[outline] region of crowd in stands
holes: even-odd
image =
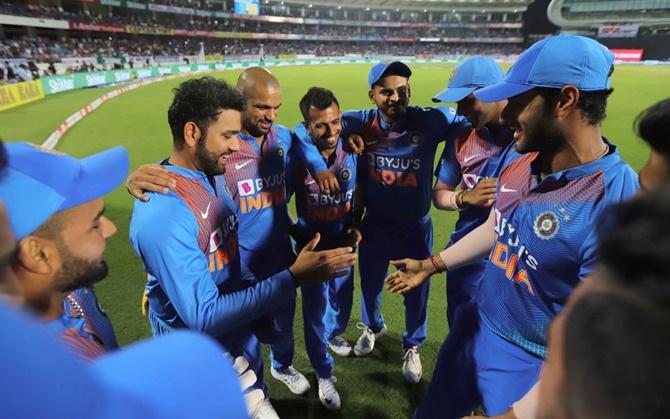
[[[130,57],[134,56],[147,57],[197,55],[202,51],[206,54],[217,54],[225,56],[258,55],[262,46],[265,58],[271,58],[284,54],[314,54],[320,56],[339,56],[354,54],[366,56],[375,55],[399,55],[408,56],[429,54],[434,55],[468,55],[481,53],[507,55],[519,53],[521,48],[512,44],[460,44],[436,42],[331,42],[305,41],[268,41],[208,38],[196,38],[138,35],[132,36],[96,37],[92,38],[64,37],[57,39],[38,37],[0,40],[0,59],[21,59],[40,62],[57,62],[66,57]]]

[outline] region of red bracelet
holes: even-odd
[[[430,260],[437,274],[438,273],[444,272],[444,270],[440,268],[440,267],[436,259],[435,260],[435,256],[431,255],[430,258]]]

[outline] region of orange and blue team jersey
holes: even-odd
[[[443,153],[435,173],[439,181],[454,189],[460,185],[462,190],[469,190],[474,188],[481,179],[497,177],[500,163],[503,152],[513,140],[513,132],[508,128],[500,128],[495,137],[491,131],[485,127],[478,131],[473,129],[469,132],[453,141],[446,143]],[[452,244],[459,240],[484,222],[488,217],[491,209],[472,206],[467,206],[460,213],[449,243]]]
[[[338,142],[333,163],[326,169],[337,177],[340,187],[340,192],[334,194],[322,193],[316,181],[309,173],[303,163],[297,163],[295,158],[292,170],[292,191],[296,196],[297,226],[305,233],[305,237],[313,237],[317,232],[321,234],[321,241],[320,248],[325,248],[337,246],[352,223],[354,192],[356,185],[357,166],[358,160],[357,156],[343,150],[343,141],[341,137]],[[327,160],[322,157],[325,164]]]
[[[243,133],[239,134],[240,150],[226,159],[226,170],[223,177],[232,198],[237,203],[239,226],[239,244],[242,263],[250,269],[257,278],[262,279],[288,267],[293,261],[294,256],[291,249],[289,234],[289,220],[287,214],[286,174],[292,142],[292,133],[286,128],[275,123],[264,139],[260,148],[255,138]]]
[[[252,337],[250,322],[268,313],[278,305],[295,298],[294,280],[288,270],[282,271],[264,281],[259,281],[241,264],[238,249],[238,225],[237,210],[221,175],[210,180],[203,172],[176,167],[163,162],[170,175],[177,180],[176,189],[164,195],[153,193],[149,202],[136,201],[130,225],[130,240],[135,250],[141,258],[149,275],[147,290],[150,303],[149,315],[154,334],[163,334],[179,328],[189,328],[212,335],[234,356],[241,355]],[[262,359],[249,359],[254,368]]]
[[[65,343],[70,351],[82,360],[90,361],[118,348],[118,343],[111,322],[106,314],[101,308],[92,287],[88,286],[77,289],[69,294],[64,301],[63,305],[64,313],[59,318],[48,323],[48,326],[58,334],[60,339]]]
[[[507,153],[498,181],[497,197],[494,207],[497,238],[482,278],[477,300],[483,323],[501,337],[540,357],[544,357],[549,323],[562,309],[576,285],[592,272],[597,262],[596,224],[607,205],[633,197],[639,187],[637,175],[620,157],[616,147],[608,143],[611,150],[605,157],[586,164],[554,173],[540,179],[538,153],[519,154],[514,151]]]
[[[434,159],[438,143],[445,140],[451,141],[470,129],[470,125],[465,118],[458,116],[453,108],[444,107],[426,108],[409,106],[405,115],[391,125],[382,120],[379,109],[344,112],[342,120],[343,126],[342,137],[346,138],[349,133],[360,133],[366,142],[364,155],[367,163],[358,174],[359,181],[365,185],[366,197],[366,213],[382,215],[387,219],[404,224],[418,220],[427,215],[431,204],[432,182]],[[309,150],[315,148],[308,136],[296,129],[299,140],[299,148],[310,172],[317,173],[327,169],[323,160],[314,158],[312,154],[304,154]],[[406,205],[409,201],[413,205]]]

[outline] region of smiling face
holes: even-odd
[[[377,82],[369,92],[369,97],[386,119],[391,121],[396,119],[405,113],[409,104],[410,93],[410,87],[408,78],[396,75],[391,75],[383,78]]]
[[[249,90],[246,95],[247,100],[243,116],[243,129],[255,138],[264,136],[270,131],[273,124],[276,120],[282,103],[281,89],[277,88],[265,86],[264,88],[258,87]]]
[[[515,148],[520,153],[536,152],[549,153],[556,151],[565,143],[565,139],[558,126],[550,104],[537,90],[533,89],[525,93],[510,98],[501,115],[501,121],[503,125],[510,126],[514,131]]]
[[[341,118],[342,116],[338,105],[334,101],[326,109],[320,110],[313,106],[309,107],[309,117],[305,124],[306,129],[314,140],[317,146],[321,151],[335,148],[342,130]]]
[[[194,159],[198,170],[204,172],[207,176],[211,177],[225,173],[225,161],[234,152],[239,151],[240,147],[239,141],[237,135],[241,129],[241,113],[237,111],[228,109],[221,110],[216,120],[209,124],[204,134],[204,138],[200,138],[196,146]]]

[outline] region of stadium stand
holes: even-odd
[[[623,56],[624,60],[670,60],[666,47],[670,42],[670,2],[663,0],[624,0],[604,1],[582,0],[552,0],[547,11],[549,19],[562,30],[594,37],[611,49],[630,50],[629,55]]]
[[[256,7],[249,13],[234,9],[233,1],[162,0],[144,1],[93,0],[85,2],[70,0],[42,0],[40,4],[24,1],[0,1],[0,58],[15,67],[37,61],[41,74],[50,73],[48,63],[55,63],[52,69],[62,72],[109,68],[113,63],[127,67],[131,65],[150,65],[156,62],[180,62],[186,57],[191,60],[204,60],[204,56],[230,59],[302,55],[317,56],[350,56],[392,55],[401,56],[467,55],[482,53],[503,55],[518,54],[523,46],[522,15],[530,1],[494,0],[483,6],[474,1],[465,1],[446,7],[427,2],[382,2],[378,0],[339,4],[273,1],[249,2]]]

